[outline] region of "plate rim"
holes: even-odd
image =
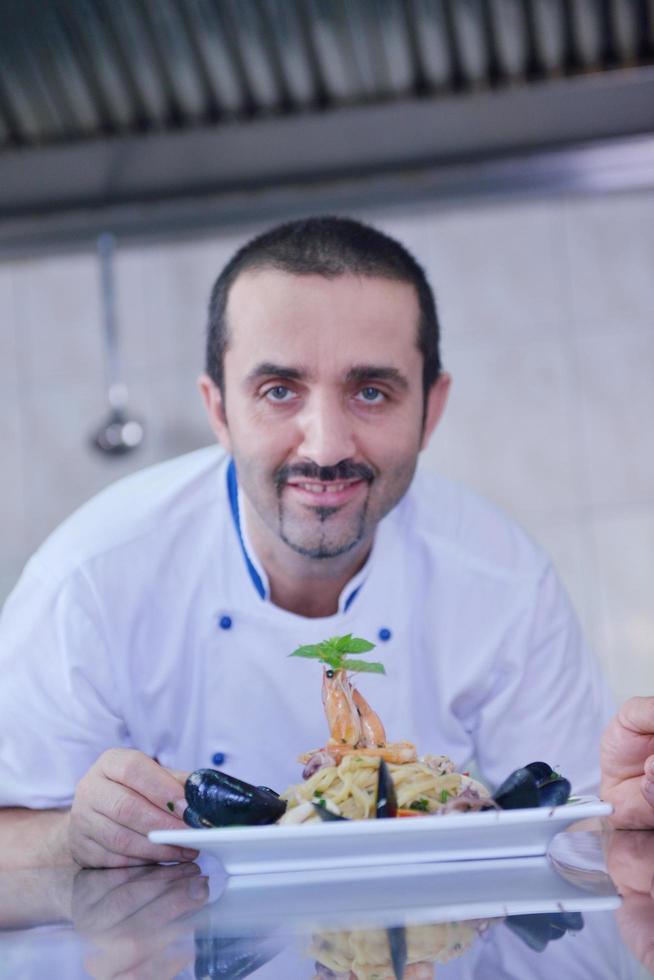
[[[185,828],[178,830],[152,830],[147,835],[152,843],[172,843],[196,841],[198,845],[206,843],[220,844],[247,843],[261,841],[274,830],[274,839],[284,843],[298,839],[309,840],[313,838],[326,839],[340,835],[351,837],[364,836],[369,839],[380,836],[411,833],[417,836],[439,830],[444,831],[469,827],[471,831],[475,828],[532,824],[574,823],[578,820],[610,815],[614,810],[611,804],[593,796],[578,802],[550,808],[538,807],[426,816],[396,820],[359,820],[279,826],[275,824],[255,826],[200,828]]]

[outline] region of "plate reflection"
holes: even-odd
[[[586,852],[586,865],[580,873],[568,864],[563,876],[545,859],[522,859],[428,865],[298,874],[227,877],[212,863],[103,870],[0,872],[0,961],[7,978],[46,976],[110,978],[219,978],[269,980],[417,980],[468,980],[482,978],[588,977],[627,980],[641,975],[627,947],[646,956],[634,936],[652,932],[635,927],[646,921],[651,926],[654,904],[645,887],[653,880],[646,868],[652,856],[643,836],[621,836],[608,847],[609,865],[627,898],[623,905],[599,858],[594,869]]]

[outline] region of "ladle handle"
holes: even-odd
[[[97,240],[97,249],[100,265],[101,292],[105,346],[105,370],[109,403],[112,409],[119,411],[126,409],[128,398],[127,387],[121,376],[116,311],[113,261],[115,248],[115,237],[110,233],[102,233]]]

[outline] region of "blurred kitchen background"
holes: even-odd
[[[346,213],[370,221],[403,241],[427,268],[440,306],[445,366],[455,375],[451,404],[422,462],[489,496],[518,519],[551,552],[618,698],[654,692],[654,3],[646,0],[196,0],[6,0],[0,9],[0,384],[1,508],[0,603],[9,592],[27,558],[58,522],[97,490],[135,469],[212,442],[194,383],[202,367],[206,304],[212,281],[242,240],[274,221],[314,212]],[[143,443],[124,455],[101,453],[90,442],[108,413],[98,235],[115,236],[115,316],[130,413],[144,425]]]

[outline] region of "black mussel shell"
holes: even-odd
[[[493,798],[500,807],[507,809],[544,806],[551,807],[563,805],[568,801],[572,789],[569,781],[555,773],[549,765],[543,762],[538,761],[529,764],[513,772],[498,789]]]
[[[562,938],[568,930],[577,932],[583,929],[584,921],[580,912],[565,912],[561,913],[549,913],[508,916],[504,923],[530,948],[541,953],[545,949],[549,942]]]
[[[217,978],[224,980],[241,980],[255,972],[278,954],[279,949],[265,937],[226,938],[218,936],[209,936],[196,933],[195,940],[195,977],[199,980],[207,980]]]
[[[183,814],[183,820],[189,827],[201,829],[211,828],[214,825],[204,819],[194,810],[189,806],[187,806]]]
[[[376,818],[385,818],[389,817],[393,818],[397,816],[397,800],[394,786],[389,769],[384,760],[380,758],[377,789],[376,814]]]
[[[552,769],[548,764],[541,761],[537,761],[528,764],[524,767],[534,775],[539,786],[552,779],[554,773]]]
[[[513,932],[531,949],[537,952],[543,952],[552,937],[550,924],[547,915],[534,914],[532,915],[520,915],[510,916],[505,919],[505,925]]]
[[[220,771],[212,769],[200,769],[191,773],[185,784],[185,797],[194,815],[213,826],[256,825],[271,824],[280,818],[286,810],[286,802],[282,800],[272,791],[254,786]]]
[[[494,794],[493,799],[503,809],[529,808],[539,806],[540,800],[538,786],[536,778],[528,768],[520,768],[511,773]]]
[[[540,806],[544,806],[551,807],[564,805],[568,801],[571,791],[571,785],[569,781],[561,776],[542,785],[539,790]]]
[[[560,927],[564,931],[580,932],[584,927],[584,920],[581,912],[575,911],[568,912],[552,913],[549,918],[553,924]]]
[[[349,819],[339,814],[335,814],[326,807],[317,803],[312,803],[315,811],[324,822],[339,821],[345,821]]]
[[[386,929],[391,955],[391,960],[396,980],[403,980],[405,970],[408,956],[406,931],[404,926],[390,927]]]

